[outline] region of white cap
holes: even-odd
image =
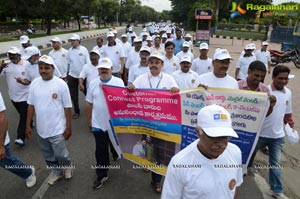
[[[55,63],[52,57],[51,57],[47,55],[44,55],[39,58],[39,62],[43,62],[47,64],[52,65],[55,67]]]
[[[268,45],[268,42],[267,41],[263,41],[262,44],[262,46],[267,45]]]
[[[95,48],[93,49],[88,53],[95,53],[100,56],[100,55],[99,51]]]
[[[29,38],[27,35],[24,35],[20,36],[20,43],[23,44],[27,43],[30,39]]]
[[[131,31],[134,29],[131,27],[129,27],[128,30]]]
[[[137,37],[136,33],[134,31],[131,35],[131,37]]]
[[[22,59],[28,60],[31,56],[39,54],[40,56],[41,54],[38,48],[34,46],[29,46],[31,47],[27,47],[24,51],[24,55],[23,53]]]
[[[139,37],[135,37],[134,39],[134,43],[141,42],[142,42],[142,39]]]
[[[163,35],[162,33],[162,38],[167,38],[167,36],[165,32]]]
[[[127,35],[126,34],[122,34],[121,37],[121,38],[126,37],[127,39]]]
[[[154,33],[159,33],[159,31],[160,30],[156,29],[155,28]]]
[[[49,41],[53,42],[57,42],[62,43],[60,38],[58,37],[54,37]]]
[[[117,30],[114,29],[112,32],[112,33],[117,34],[118,33]]]
[[[80,40],[80,36],[77,34],[72,34],[70,38],[68,39],[71,40]]]
[[[147,32],[147,29],[145,28],[144,27],[142,31],[144,32]]]
[[[234,130],[233,131],[231,118],[229,112],[222,107],[218,105],[212,104],[214,105],[209,105],[204,107],[198,112],[197,119],[197,126],[199,126],[205,133],[207,135],[211,137],[219,137],[226,136],[238,138],[237,134]]]
[[[152,41],[152,37],[148,35],[146,39],[148,41]]]
[[[171,29],[169,29],[165,32],[168,33],[172,34],[171,33]]]
[[[201,43],[199,47],[199,50],[205,49],[208,50],[209,48],[207,43]]]
[[[218,48],[218,50],[217,48],[214,54],[213,59],[214,60],[221,60],[228,59],[232,59],[232,58],[229,53],[227,49],[222,49]]]
[[[20,52],[19,48],[15,47],[10,47],[8,51],[7,52],[7,53],[14,54],[20,54]]]
[[[256,47],[255,43],[251,43],[248,45],[250,45],[252,50],[255,50],[256,48]]]
[[[180,61],[180,63],[183,62],[187,62],[191,63],[191,57],[189,56],[183,56]]]
[[[160,55],[162,54],[157,51],[153,51],[155,52],[152,52],[148,58],[148,60],[151,58],[155,57],[156,58],[162,60],[160,61],[164,61],[164,59],[162,55]]]
[[[190,47],[190,46],[189,42],[185,41],[183,43],[183,47]]]
[[[143,51],[145,51],[149,53],[150,54],[151,54],[151,50],[150,47],[146,46],[143,46],[143,48],[142,46],[139,52],[139,53]]]
[[[252,50],[253,48],[254,47],[250,45],[252,44],[246,44],[244,48],[246,50]]]
[[[189,38],[193,38],[192,37],[188,32],[185,36],[185,37]]]
[[[111,69],[112,67],[112,61],[108,58],[103,58],[101,59],[100,59],[98,64],[97,69],[102,68]]]
[[[113,32],[108,32],[106,36],[107,38],[110,37],[114,37],[114,36]]]

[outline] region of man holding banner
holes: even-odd
[[[108,180],[108,175],[107,175],[110,163],[109,162],[109,152],[108,148],[109,144],[109,137],[108,130],[110,129],[109,116],[108,110],[105,101],[102,88],[103,84],[124,87],[123,81],[119,78],[112,75],[112,61],[108,58],[101,58],[97,67],[100,78],[96,78],[91,82],[87,93],[86,100],[86,108],[88,125],[94,135],[96,144],[96,149],[95,153],[96,159],[97,164],[95,168],[96,170],[97,178],[94,182],[93,187],[97,189],[102,187],[103,183]]]
[[[129,86],[128,87],[129,90],[134,90],[137,88],[141,88],[162,89],[168,89],[172,92],[176,92],[179,91],[178,86],[176,82],[172,76],[161,71],[164,65],[164,59],[160,53],[156,51],[154,51],[148,58],[148,63],[150,70],[151,71],[140,76]],[[161,193],[162,189],[160,183],[162,176],[153,172],[152,173],[152,179],[151,183],[154,187],[154,188],[157,193]],[[157,163],[158,162],[159,164],[159,158],[155,157]]]
[[[238,137],[237,133],[233,130],[230,113],[222,107],[217,105],[209,105],[199,110],[197,117],[196,133],[199,138],[175,155],[171,160],[168,167],[166,177],[164,183],[162,195],[162,199],[170,199],[193,198],[197,199],[206,198],[235,198],[237,195],[237,188],[243,183],[242,166],[242,156],[239,147],[229,142],[230,137]]]

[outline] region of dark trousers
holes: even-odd
[[[68,86],[70,91],[71,99],[73,103],[74,107],[74,110],[76,114],[80,114],[79,104],[78,97],[78,90],[79,82],[78,78],[75,78],[71,76],[68,76]]]
[[[19,114],[19,121],[17,131],[17,139],[21,139],[24,140],[25,138],[26,121],[27,117],[27,109],[28,105],[26,101],[18,102],[11,101]]]
[[[160,183],[162,178],[162,175],[154,173],[155,172],[151,172],[152,182],[154,185]]]
[[[109,136],[107,131],[103,132],[105,131],[99,130],[101,131],[93,131],[93,132],[95,139],[96,146],[95,155],[97,166],[98,167],[107,167],[110,165],[109,158],[109,152],[108,148],[109,142]],[[96,168],[96,173],[98,177],[99,178],[106,177],[108,172],[108,168]]]

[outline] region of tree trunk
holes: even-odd
[[[77,15],[76,18],[78,25],[78,29],[80,32],[81,28],[80,21],[80,16]]]
[[[50,18],[48,19],[47,20],[47,33],[45,34],[50,35],[51,35],[51,28],[52,22]]]

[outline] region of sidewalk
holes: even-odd
[[[54,36],[58,36],[61,39],[63,44],[68,43],[68,40],[70,36],[72,33],[65,33],[67,34],[55,35],[49,36],[36,38],[30,39],[30,40],[32,44],[36,46],[40,49],[45,49],[43,48],[51,47],[51,45],[50,38],[51,40]],[[111,28],[108,28],[104,29],[92,30],[79,32],[75,33],[78,34],[83,40],[88,38],[95,37],[105,36],[106,34]],[[6,57],[7,55],[7,51],[11,46],[20,47],[22,47],[18,39],[17,41],[15,41],[1,42],[0,55],[0,59]],[[119,31],[124,29],[126,27],[120,26],[122,27],[116,27],[115,29]],[[30,34],[29,37],[30,38]]]

